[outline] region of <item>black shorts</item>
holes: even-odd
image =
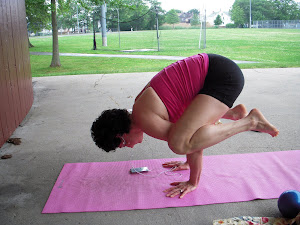
[[[207,73],[203,88],[200,90],[199,94],[205,94],[213,97],[225,104],[230,108],[234,105],[233,104],[241,92],[243,88],[244,84],[244,77],[242,72],[240,68],[231,60],[225,57],[219,55],[213,54],[208,54],[209,60],[209,64],[208,73]]]

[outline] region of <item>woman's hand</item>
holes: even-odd
[[[165,168],[173,168],[172,171],[187,170],[191,169],[190,168],[188,163],[187,162],[177,161],[173,161],[169,162],[166,162],[161,165]]]
[[[168,193],[167,194],[166,196],[172,198],[178,195],[179,195],[179,198],[182,198],[187,194],[193,191],[197,188],[197,185],[194,185],[188,181],[186,182],[174,182],[170,184],[173,186],[175,186],[165,190],[164,192]]]

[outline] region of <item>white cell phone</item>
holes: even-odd
[[[148,172],[149,171],[148,167],[141,167],[137,168],[131,168],[130,171],[131,174],[138,173]]]

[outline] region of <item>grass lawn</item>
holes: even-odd
[[[220,54],[225,56],[234,60],[253,61],[260,62],[255,64],[240,64],[240,68],[269,68],[292,67],[300,67],[300,29],[208,29],[207,34],[206,49],[199,49],[199,30],[195,29],[188,29],[178,30],[165,30],[159,31],[160,35],[160,51],[139,52],[125,53],[120,50],[141,49],[157,49],[156,31],[121,32],[120,37],[121,40],[119,48],[119,37],[118,33],[108,33],[107,37],[108,47],[102,47],[101,33],[96,35],[97,43],[97,50],[92,50],[93,38],[92,34],[82,35],[67,35],[59,37],[59,47],[60,53],[79,53],[102,54],[138,54],[151,55],[190,56],[202,52]],[[160,70],[174,61],[166,60],[154,60],[122,58],[80,57],[74,57],[60,56],[62,66],[59,68],[50,68],[51,56],[37,56],[31,55],[32,76],[39,76],[65,75],[78,74],[93,74],[139,72],[154,72]],[[29,49],[33,52],[52,52],[52,37],[31,37],[30,40],[35,47]]]
[[[50,67],[52,56],[40,56],[30,55],[32,74],[33,77],[48,76],[69,75],[86,74],[103,74],[118,73],[141,72],[152,72],[159,71],[163,68],[174,62],[175,61],[163,60],[152,60],[138,59],[116,58],[109,58],[87,57],[79,57],[61,56],[60,59],[62,65],[61,67],[51,68]]]

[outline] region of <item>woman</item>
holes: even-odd
[[[278,135],[279,131],[267,121],[259,110],[253,108],[248,115],[245,106],[241,104],[231,109],[234,102],[244,87],[244,77],[239,67],[231,60],[219,55],[203,53],[184,59],[172,64],[161,71],[152,79],[135,99],[132,114],[123,109],[116,109],[104,111],[94,122],[91,129],[92,136],[97,146],[108,152],[119,147],[132,147],[136,144],[142,142],[144,133],[161,140],[167,141],[170,148],[175,154],[186,155],[187,159],[186,163],[178,162],[168,162],[162,165],[167,168],[176,166],[176,170],[190,169],[190,177],[188,181],[171,183],[172,187],[166,190],[166,196],[173,197],[179,195],[181,199],[188,193],[196,189],[199,183],[202,166],[203,149],[210,147],[238,133],[253,130],[267,133],[274,137]],[[214,124],[221,118],[233,120],[233,122],[224,124]]]

